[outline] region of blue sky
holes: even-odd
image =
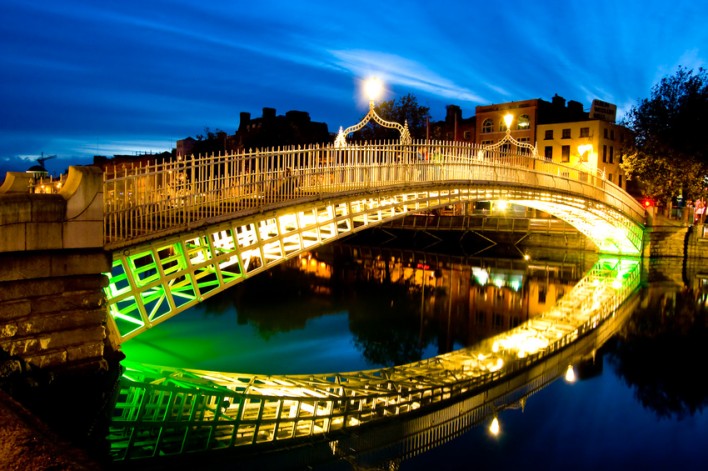
[[[594,98],[617,104],[619,114],[651,94],[651,86],[681,65],[694,70],[708,63],[708,6],[703,2],[691,0],[636,0],[475,2],[470,0],[337,2],[333,1],[123,0],[0,0],[0,181],[7,170],[24,171],[42,154],[58,156],[46,164],[51,173],[63,172],[70,164],[90,164],[93,155],[130,154],[171,150],[177,139],[203,134],[206,128],[235,132],[242,110],[260,117],[263,106],[276,108],[278,115],[290,110],[308,111],[313,120],[327,123],[331,131],[357,123],[368,108],[360,90],[360,81],[373,74],[385,80],[388,100],[410,93],[431,110],[432,119],[443,119],[446,104],[460,105],[464,117],[474,116],[475,106],[535,98],[551,99],[554,94],[583,103],[587,109]]]

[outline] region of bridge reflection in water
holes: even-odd
[[[347,455],[350,449],[363,450],[389,446],[400,456],[410,456],[460,434],[470,427],[492,417],[500,410],[514,405],[567,371],[573,364],[590,354],[612,335],[631,309],[640,280],[641,260],[601,256],[580,282],[548,311],[506,332],[463,349],[406,365],[349,373],[268,376],[173,368],[123,362],[127,368],[121,383],[111,424],[109,439],[114,461],[128,461],[223,450],[238,450],[243,457],[279,446],[295,450],[294,445],[304,443],[326,444],[326,456],[332,457]]]

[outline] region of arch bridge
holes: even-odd
[[[104,173],[105,228],[106,248],[114,254],[107,295],[111,315],[123,342],[189,308],[200,301],[299,254],[351,234],[416,212],[479,201],[500,201],[542,210],[568,222],[593,241],[601,254],[637,256],[642,254],[645,216],[644,208],[621,188],[588,170],[551,162],[528,153],[514,154],[457,142],[419,141],[407,145],[392,143],[271,149],[223,156],[191,157],[145,166],[115,166]]]

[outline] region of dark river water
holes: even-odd
[[[128,360],[161,365],[209,370],[270,374],[321,373],[353,371],[407,363],[469,346],[543,312],[569,291],[597,259],[597,254],[537,251],[526,261],[518,253],[468,256],[400,249],[378,249],[349,243],[322,249],[261,274],[140,335],[122,345]],[[646,260],[637,307],[613,338],[596,351],[571,384],[560,377],[516,406],[499,412],[500,434],[492,436],[486,422],[476,424],[404,459],[389,452],[361,459],[343,452],[336,461],[292,466],[299,469],[594,469],[706,469],[708,465],[708,332],[706,311],[708,268],[675,260]],[[229,459],[213,464],[211,469],[247,469],[254,464]],[[264,459],[258,469],[288,468]]]

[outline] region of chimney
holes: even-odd
[[[245,129],[246,129],[250,122],[251,118],[251,114],[248,112],[241,112],[240,115],[240,121],[238,129],[239,131]]]

